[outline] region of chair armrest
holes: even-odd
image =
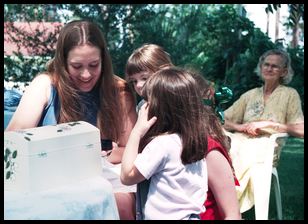
[[[289,134],[287,133],[274,133],[276,134],[272,134],[269,139],[269,146],[273,151],[273,162],[272,166],[277,168],[280,158],[281,151],[284,146],[286,143],[286,141],[289,136]]]
[[[276,147],[278,142],[277,140],[280,140],[280,145],[283,146],[285,142],[285,141],[289,136],[289,134],[287,133],[274,133],[276,134],[272,134],[269,139],[270,143],[271,144],[275,147]]]
[[[287,133],[274,133],[276,134],[272,134],[270,137],[270,139],[275,141],[276,139],[281,138],[285,138],[289,137],[289,134]]]

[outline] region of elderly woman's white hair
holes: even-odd
[[[282,59],[282,67],[287,69],[287,74],[283,77],[280,79],[280,83],[285,84],[286,84],[290,83],[292,79],[294,74],[293,70],[291,66],[291,60],[288,53],[286,51],[279,49],[273,49],[265,52],[259,59],[259,61],[255,71],[262,80],[261,67],[266,57],[270,55],[277,55],[281,57]]]

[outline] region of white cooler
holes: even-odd
[[[4,132],[4,181],[5,191],[34,192],[53,188],[68,184],[73,184],[79,181],[98,176],[102,176],[101,155],[100,133],[98,128],[86,122],[79,121],[49,126],[39,127],[35,128]]]

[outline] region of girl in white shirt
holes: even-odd
[[[206,198],[206,193],[208,188],[207,179],[207,166],[204,158],[207,151],[207,141],[206,114],[202,102],[202,98],[198,89],[198,84],[192,75],[187,71],[174,67],[160,70],[150,77],[148,79],[143,90],[142,94],[146,102],[141,108],[137,122],[131,133],[122,158],[121,179],[122,183],[126,185],[136,184],[151,178],[149,190],[143,212],[144,219],[189,219],[198,218],[198,214],[205,211],[203,204]]]

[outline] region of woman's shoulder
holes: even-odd
[[[283,85],[279,85],[279,90],[281,91],[289,94],[289,93],[293,94],[297,94],[297,90],[295,88],[288,86]]]
[[[246,102],[252,100],[250,99],[254,99],[263,94],[262,87],[255,87],[255,88],[247,90],[246,92],[242,93],[238,100],[238,101],[242,102]]]
[[[230,158],[228,153],[227,151],[220,142],[213,138],[214,137],[208,136],[207,140],[208,142],[208,150],[207,154],[214,150],[216,150],[226,157],[226,158],[229,162],[231,164]]]
[[[44,73],[41,73],[34,78],[28,87],[27,86],[26,92],[32,93],[33,96],[41,97],[45,97],[43,98],[46,99],[46,103],[50,97],[50,94],[52,86],[52,82],[51,78],[48,74]]]
[[[38,75],[32,80],[33,85],[34,84],[35,84],[43,86],[50,86],[52,83],[51,77],[46,73],[42,73]]]
[[[221,145],[219,141],[216,140],[210,136],[208,136],[208,151],[206,157],[207,162],[210,160],[215,161],[217,160],[217,156],[220,155],[222,155],[226,160],[229,164],[232,170],[234,176],[234,180],[236,185],[239,185],[239,183],[235,175],[234,170],[232,163],[231,157],[230,156],[226,149]],[[210,152],[218,152],[217,154]],[[212,155],[213,156],[208,156],[208,155]]]
[[[218,149],[221,152],[225,151],[225,150],[219,141],[215,140],[213,137],[209,136],[208,137],[207,139],[208,143],[208,152],[209,152],[214,149]]]
[[[254,88],[253,88],[249,90],[247,90],[244,94],[243,92],[243,96],[249,96],[257,94],[262,93],[262,87],[256,87]]]
[[[49,91],[50,93],[50,89],[52,85],[52,81],[50,76],[47,74],[43,73],[34,77],[34,78],[26,89],[26,92],[41,92],[42,94],[42,90],[44,93],[46,89],[47,94]]]

